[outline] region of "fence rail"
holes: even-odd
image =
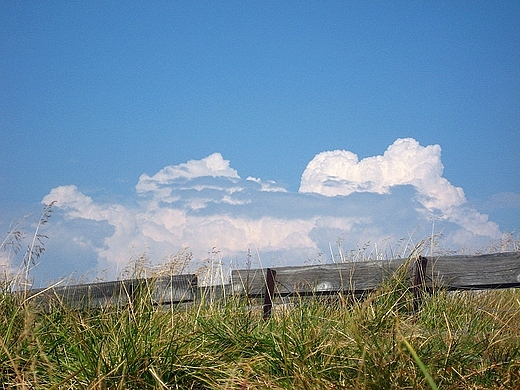
[[[407,259],[394,259],[392,260],[352,262],[292,267],[283,267],[273,268],[276,272],[276,293],[284,295],[293,294],[304,294],[349,292],[358,294],[373,290],[380,286],[384,279],[389,277],[401,267],[408,264],[409,278],[413,278],[417,272],[418,263]],[[421,271],[423,282],[428,288],[438,287],[453,290],[505,288],[512,287],[520,287],[520,252],[473,256],[462,256],[421,257],[424,267]],[[247,294],[253,296],[260,296],[264,294],[267,270],[255,269],[253,270],[236,270],[232,272],[231,281],[232,290],[234,294]]]
[[[404,270],[409,286],[413,289],[419,302],[423,289],[441,288],[450,290],[491,289],[520,287],[520,252],[512,252],[475,256],[456,256],[422,257],[415,259],[402,259],[355,262],[263,269],[245,269],[232,271],[230,283],[226,285],[203,287],[197,286],[197,276],[193,274],[168,276],[151,279],[137,279],[79,285],[64,286],[30,291],[30,296],[38,302],[46,304],[54,300],[75,307],[87,306],[92,307],[128,303],[140,288],[149,287],[154,304],[169,304],[194,301],[201,299],[219,299],[226,296],[234,295],[254,297],[264,297],[264,318],[269,316],[272,303],[271,299],[275,296],[349,293],[354,294],[362,294],[378,288],[384,280],[394,274],[398,269]]]
[[[87,284],[60,286],[42,289],[34,289],[29,292],[29,299],[34,300],[37,304],[51,307],[57,303],[75,308],[84,307],[96,308],[108,305],[123,305],[132,301],[141,290],[149,290],[153,304],[162,305],[193,301],[197,296],[197,276],[193,274],[186,274],[144,279],[134,279]]]

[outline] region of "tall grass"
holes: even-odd
[[[219,301],[202,300],[165,309],[154,305],[150,291],[145,289],[127,306],[96,309],[72,310],[58,303],[52,310],[41,311],[29,300],[23,300],[3,289],[0,298],[0,379],[4,389],[326,389],[513,389],[520,385],[520,290],[451,293],[439,290],[424,299],[418,312],[413,309],[413,296],[398,275],[383,284],[380,289],[361,300],[349,296],[297,298],[289,305],[277,308],[268,321],[262,321],[262,312],[247,300],[234,297]]]
[[[0,385],[5,389],[344,389],[520,389],[520,290],[469,292],[435,291],[424,298],[418,310],[414,305],[414,297],[405,280],[406,272],[399,270],[376,290],[361,299],[350,296],[320,297],[293,297],[288,304],[277,306],[268,321],[263,320],[261,307],[250,299],[230,296],[218,300],[208,287],[203,291],[209,295],[195,302],[166,308],[153,304],[153,281],[139,290],[127,304],[91,309],[74,309],[56,300],[53,307],[44,310],[26,294],[33,262],[43,253],[45,236],[38,231],[50,216],[52,205],[45,206],[21,263],[21,272],[0,279]],[[22,220],[15,225],[0,246],[16,254],[22,249]],[[168,273],[185,269],[191,257],[187,251],[168,260]],[[130,275],[137,276],[147,258],[139,256]],[[517,244],[515,237],[508,241]],[[497,243],[503,250],[505,243]]]

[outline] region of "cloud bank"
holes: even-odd
[[[43,199],[43,203],[55,202],[60,215],[58,226],[60,238],[77,257],[95,256],[95,270],[108,270],[108,277],[115,277],[135,253],[146,252],[153,261],[159,263],[167,256],[187,247],[198,261],[217,251],[225,262],[245,263],[248,251],[252,251],[263,265],[293,265],[315,260],[328,261],[343,248],[353,249],[369,242],[374,246],[390,245],[415,233],[417,242],[431,232],[433,220],[436,228],[443,231],[447,246],[466,246],[500,237],[501,233],[497,224],[488,220],[487,216],[468,206],[463,190],[454,186],[442,176],[441,148],[437,145],[422,146],[410,138],[396,140],[382,155],[359,160],[353,152],[342,150],[321,152],[310,161],[302,175],[299,193],[290,192],[273,181],[250,177],[243,179],[218,152],[205,158],[165,167],[153,175],[141,174],[135,187],[135,201],[129,205],[101,203],[84,194],[73,184],[52,189]],[[93,267],[89,264],[82,272]]]
[[[441,161],[441,147],[437,145],[431,145],[423,147],[414,139],[409,138],[396,140],[385,152],[382,156],[369,157],[359,161],[358,156],[351,152],[340,150],[320,153],[308,164],[302,176],[300,192],[305,193],[316,193],[327,196],[347,196],[355,192],[369,192],[387,195],[394,186],[411,185],[417,192],[417,198],[426,212],[440,212],[443,217],[459,225],[474,234],[492,237],[498,237],[500,233],[498,227],[495,223],[487,221],[487,217],[475,211],[462,206],[467,202],[462,188],[453,186],[449,181],[442,176],[444,167]]]

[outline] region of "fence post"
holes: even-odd
[[[264,299],[263,312],[263,321],[269,319],[272,311],[272,299],[274,295],[274,291],[276,274],[276,270],[269,268],[267,268],[265,284]]]
[[[420,255],[415,261],[414,268],[414,277],[413,281],[412,290],[414,294],[414,311],[417,311],[422,301],[422,296],[426,287],[425,280],[425,276],[427,263],[428,259]]]

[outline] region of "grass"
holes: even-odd
[[[398,278],[386,281],[381,288],[362,300],[346,297],[327,297],[295,298],[289,307],[276,309],[268,321],[262,321],[262,312],[246,300],[232,297],[220,302],[200,302],[167,309],[155,306],[146,290],[129,306],[84,310],[73,310],[58,304],[50,311],[41,312],[29,301],[22,301],[4,289],[0,296],[0,381],[6,389],[287,389],[515,389],[520,383],[520,290],[451,293],[440,290],[426,297],[418,311],[413,311],[413,296]]]
[[[150,289],[143,288],[129,304],[91,309],[74,309],[56,301],[53,307],[42,311],[33,299],[26,299],[32,266],[44,250],[45,237],[37,230],[50,219],[52,204],[44,208],[22,262],[21,271],[12,278],[5,276],[0,283],[0,384],[3,389],[351,389],[520,389],[520,289],[455,292],[438,290],[424,297],[418,310],[414,306],[414,297],[404,281],[405,273],[399,272],[363,299],[346,296],[324,297],[293,297],[288,305],[278,306],[267,321],[262,320],[263,312],[257,303],[245,298],[229,296],[222,300],[204,299],[167,308],[154,305]],[[27,216],[16,223],[0,247],[15,255],[20,252],[25,234],[20,228]],[[185,265],[191,258],[189,253],[182,253],[180,263],[176,257],[169,260],[170,266]],[[508,239],[518,251],[518,239]],[[138,269],[145,259],[140,257],[135,265]]]

